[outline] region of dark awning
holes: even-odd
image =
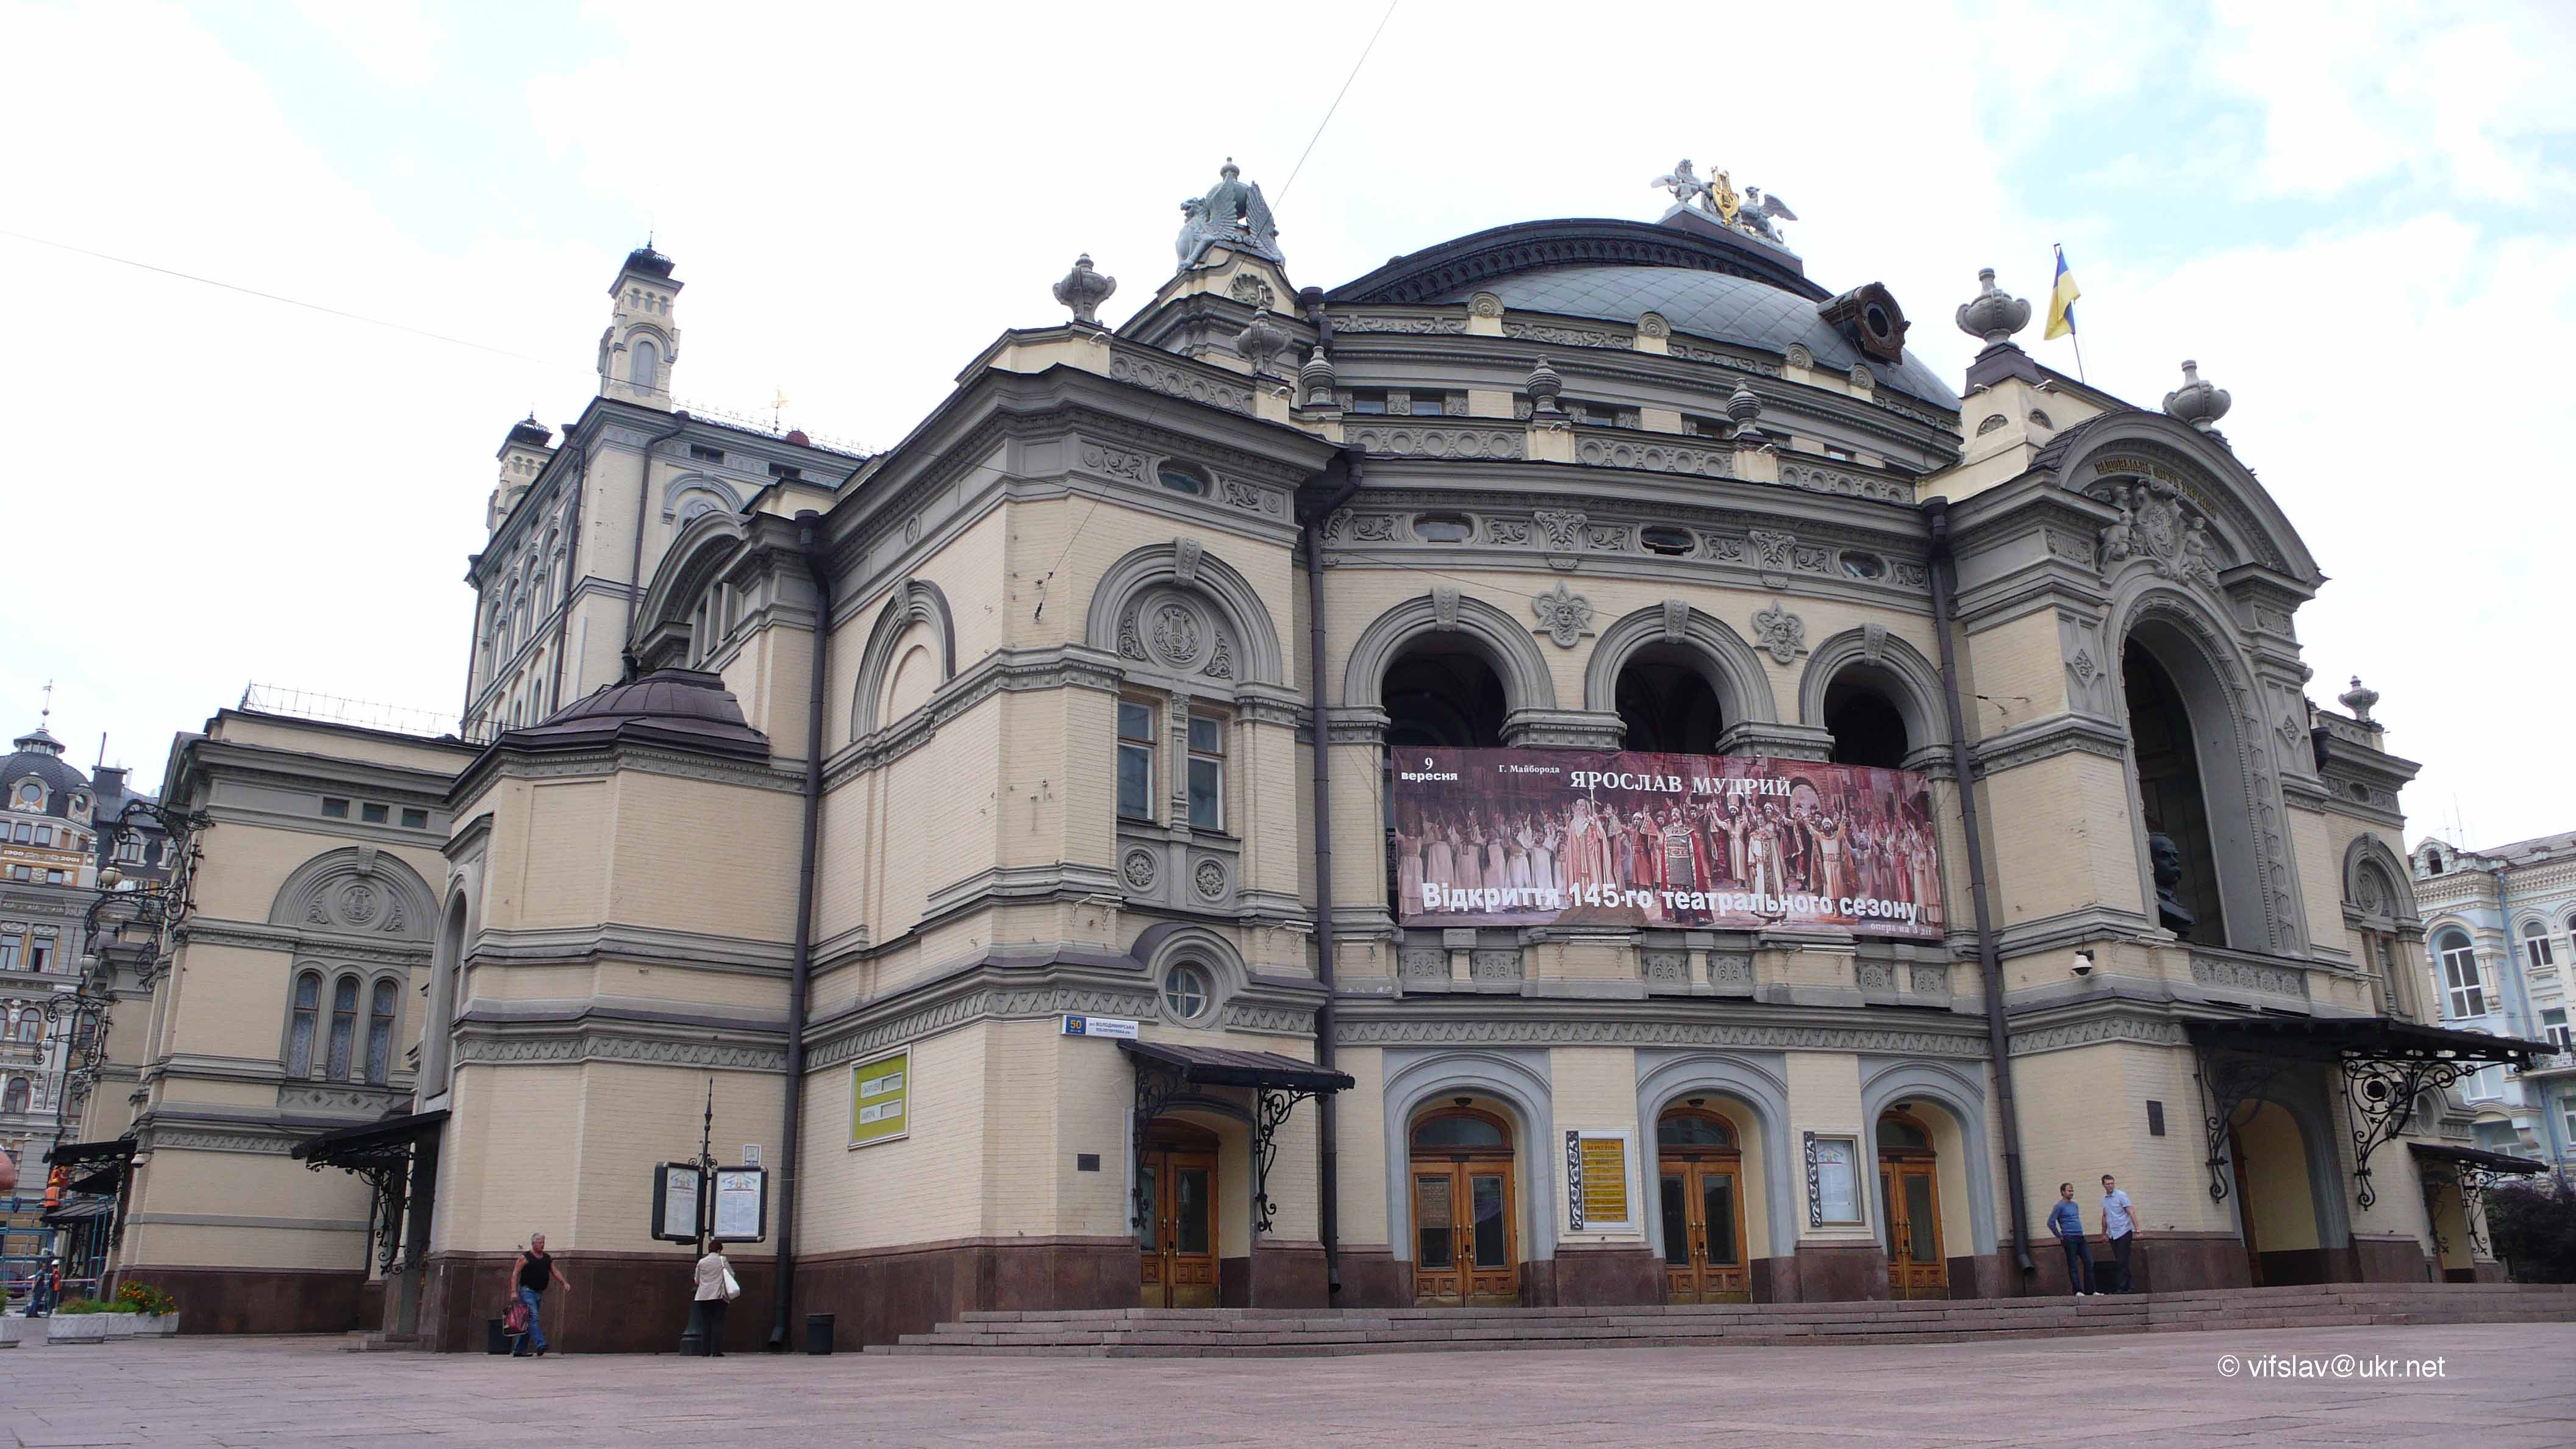
[[[1186,1082],[1197,1085],[1284,1089],[1312,1093],[1338,1092],[1352,1088],[1356,1082],[1348,1075],[1280,1054],[1219,1048],[1176,1046],[1130,1039],[1118,1043],[1124,1051],[1175,1071]]]
[[[2267,1015],[2260,1018],[2195,1021],[2187,1025],[2192,1038],[2206,1044],[2297,1055],[2360,1056],[2384,1060],[2447,1060],[2502,1063],[2528,1068],[2535,1057],[2558,1050],[2550,1043],[2399,1022],[2383,1017],[2323,1018]]]
[[[44,1160],[51,1166],[68,1167],[100,1163],[123,1163],[130,1160],[138,1146],[134,1138],[122,1138],[113,1140],[79,1143],[58,1143],[47,1151]]]
[[[404,1115],[327,1131],[296,1145],[289,1153],[292,1158],[326,1165],[372,1157],[407,1146],[412,1140],[442,1124],[450,1115],[445,1108],[433,1111]]]
[[[111,1203],[103,1198],[91,1197],[63,1204],[42,1213],[42,1221],[49,1223],[61,1223],[106,1217],[110,1212]]]
[[[2416,1157],[2456,1167],[2464,1166],[2504,1175],[2536,1175],[2547,1170],[2546,1165],[2534,1160],[2482,1150],[2421,1143],[2409,1143],[2410,1150]]]

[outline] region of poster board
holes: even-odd
[[[716,1167],[712,1194],[711,1237],[721,1243],[756,1242],[766,1237],[768,1197],[768,1172],[760,1166]]]
[[[1627,1130],[1590,1131],[1569,1128],[1565,1133],[1567,1201],[1567,1232],[1620,1232],[1638,1229],[1630,1167],[1633,1157],[1633,1133]]]
[[[909,1135],[912,1077],[908,1048],[855,1065],[851,1070],[853,1100],[850,1145],[855,1148],[901,1139]]]

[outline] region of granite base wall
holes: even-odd
[[[558,1252],[553,1257],[569,1288],[556,1287],[543,1296],[540,1322],[551,1348],[573,1353],[677,1353],[694,1302],[696,1253],[677,1244],[668,1252]],[[431,1257],[420,1315],[423,1346],[438,1352],[484,1352],[487,1321],[502,1317],[513,1299],[515,1252],[501,1253],[440,1253]],[[727,1352],[756,1350],[766,1344],[774,1311],[774,1259],[754,1246],[727,1255],[744,1292],[730,1304],[723,1345]],[[801,1345],[801,1324],[791,1324],[791,1333]]]
[[[365,1312],[369,1283],[361,1270],[214,1267],[134,1264],[119,1269],[119,1280],[149,1283],[171,1293],[181,1308],[180,1332],[184,1334],[259,1334],[342,1333],[375,1326]]]
[[[1891,1295],[1885,1251],[1874,1241],[1851,1242],[1800,1241],[1796,1250],[1801,1302],[1885,1300]]]
[[[809,1256],[799,1260],[792,1314],[794,1331],[801,1336],[803,1314],[835,1313],[837,1347],[892,1343],[905,1333],[924,1332],[967,1311],[1132,1308],[1139,1304],[1140,1262],[1134,1240],[1123,1236],[959,1240],[895,1248]],[[1263,1287],[1298,1280],[1304,1271],[1283,1263],[1276,1271],[1262,1263]],[[1310,1276],[1321,1281],[1320,1248]]]

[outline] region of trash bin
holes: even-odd
[[[826,1356],[833,1352],[835,1321],[835,1315],[827,1313],[807,1314],[805,1318],[806,1338],[806,1353],[811,1356]]]
[[[487,1319],[486,1354],[491,1355],[507,1355],[511,1350],[510,1335],[506,1332],[505,1320],[498,1318]]]

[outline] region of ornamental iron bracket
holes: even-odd
[[[2345,1053],[2336,1061],[2343,1078],[2345,1100],[2355,1122],[2350,1130],[2355,1160],[2356,1201],[2365,1211],[2377,1202],[2369,1160],[2375,1150],[2401,1135],[2413,1119],[2420,1098],[2426,1090],[2447,1089],[2482,1065],[2448,1058],[2363,1056]]]
[[[306,1166],[312,1171],[334,1168],[352,1173],[368,1183],[370,1194],[369,1233],[379,1274],[389,1277],[412,1266],[402,1259],[402,1228],[407,1208],[414,1142],[407,1138],[345,1157],[307,1159]]]
[[[1131,1228],[1141,1241],[1151,1221],[1155,1206],[1147,1174],[1148,1136],[1151,1125],[1168,1103],[1188,1091],[1184,1074],[1176,1068],[1141,1055],[1132,1057],[1135,1067],[1135,1099],[1132,1132],[1132,1209]]]
[[[1295,1089],[1255,1090],[1252,1116],[1253,1158],[1255,1178],[1253,1234],[1256,1238],[1273,1233],[1275,1206],[1267,1192],[1267,1179],[1278,1152],[1277,1130],[1285,1124],[1298,1103],[1316,1096],[1313,1091]]]

